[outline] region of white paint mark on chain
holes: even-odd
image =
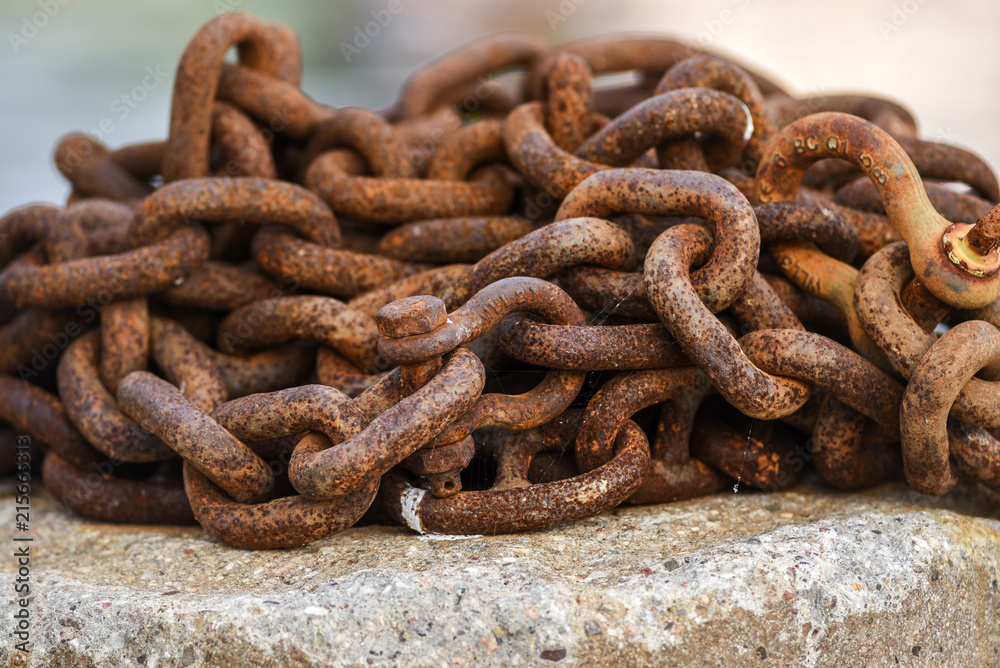
[[[419,515],[419,506],[427,490],[416,487],[408,487],[402,494],[400,500],[400,508],[402,517],[407,526],[413,530],[421,534],[425,534],[426,532],[422,525]]]

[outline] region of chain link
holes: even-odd
[[[662,38],[600,37],[551,47],[532,35],[502,34],[459,49],[413,74],[389,110],[339,109],[311,100],[300,88],[302,52],[292,31],[236,12],[212,19],[190,41],[178,66],[167,139],[112,150],[84,134],[66,135],[55,148],[55,163],[73,187],[65,206],[30,205],[0,217],[0,449],[25,432],[44,448],[44,484],[69,510],[104,521],[178,524],[196,522],[225,543],[249,549],[301,546],[362,522],[397,522],[419,532],[495,534],[577,521],[625,502],[644,504],[698,497],[741,482],[771,492],[796,484],[809,461],[830,486],[854,491],[901,473],[924,494],[945,493],[966,477],[1000,487],[1000,254],[1000,186],[987,164],[967,150],[919,139],[915,117],[893,101],[857,95],[796,97],[739,63]],[[634,83],[608,88],[601,76],[635,72]],[[517,89],[492,77],[513,71],[522,81]]]

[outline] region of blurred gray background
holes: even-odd
[[[1000,2],[926,0],[802,2],[775,0],[616,0],[401,0],[401,9],[371,42],[347,61],[341,43],[351,44],[357,28],[372,20],[371,12],[385,9],[389,0],[320,2],[244,0],[166,0],[151,2],[116,0],[2,0],[0,11],[4,40],[0,47],[0,79],[4,89],[0,112],[0,212],[34,201],[62,202],[69,189],[52,164],[52,150],[59,137],[74,130],[96,134],[103,120],[109,129],[100,139],[112,148],[137,141],[163,138],[167,130],[173,71],[186,42],[202,23],[228,8],[252,13],[265,20],[286,22],[299,34],[305,54],[304,90],[315,99],[334,106],[361,105],[378,109],[389,105],[403,80],[422,63],[485,34],[510,29],[529,30],[556,43],[582,36],[621,31],[672,34],[729,53],[771,75],[797,93],[868,92],[899,100],[916,114],[923,136],[972,148],[994,166],[1000,165],[1000,126],[996,119],[996,67],[1000,62]],[[167,74],[140,102],[121,100],[148,74],[147,68]]]

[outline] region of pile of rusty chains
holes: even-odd
[[[0,218],[0,350],[0,443],[7,450],[22,432],[45,444],[44,483],[63,504],[88,517],[120,522],[198,523],[226,543],[249,548],[293,546],[330,535],[358,522],[391,519],[423,532],[502,533],[582,519],[623,502],[652,503],[700,496],[740,481],[769,491],[792,485],[808,460],[828,483],[843,490],[869,486],[903,469],[913,488],[938,495],[969,474],[991,486],[1000,485],[1000,395],[994,382],[1000,370],[997,179],[980,159],[964,150],[918,139],[911,114],[886,100],[852,95],[794,99],[763,76],[668,39],[595,38],[551,49],[535,37],[502,34],[449,55],[411,76],[392,110],[334,109],[314,102],[300,90],[301,56],[295,34],[245,15],[228,13],[204,25],[188,46],[177,69],[168,140],[110,150],[82,134],[63,138],[54,159],[74,188],[66,207],[30,205]],[[594,89],[594,74],[636,72],[627,85]],[[511,69],[524,75],[519,94],[490,77]],[[223,60],[236,45],[238,63]]]

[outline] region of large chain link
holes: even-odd
[[[532,35],[502,34],[449,54],[411,76],[391,109],[381,112],[319,104],[301,91],[301,48],[289,29],[234,12],[209,21],[191,40],[177,68],[168,139],[111,150],[85,135],[68,134],[55,149],[56,165],[74,187],[65,206],[29,205],[0,218],[0,453],[26,432],[45,449],[43,482],[68,509],[102,521],[199,524],[225,543],[247,548],[289,547],[328,536],[360,522],[398,522],[420,532],[491,533],[532,529],[581,519],[622,503],[655,503],[706,495],[734,482],[777,491],[798,481],[808,461],[832,487],[864,488],[901,472],[921,493],[943,494],[967,476],[1000,487],[1000,254],[1000,188],[990,167],[969,151],[919,139],[914,116],[893,102],[854,94],[796,98],[745,66],[669,39],[598,37],[550,48]],[[601,75],[636,72],[634,83],[608,88]],[[522,76],[519,91],[492,78],[510,70]]]

